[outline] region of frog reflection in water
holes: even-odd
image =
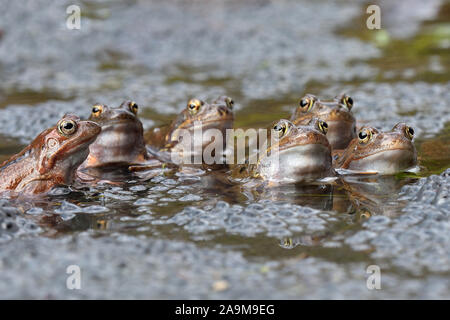
[[[315,95],[308,94],[300,100],[299,105],[290,120],[296,125],[303,125],[308,123],[313,118],[318,118],[324,121],[328,124],[328,130],[327,137],[331,145],[333,150],[346,148],[348,144],[356,135],[356,121],[351,111],[354,103],[352,98],[345,94],[338,96],[332,101],[321,101]]]
[[[12,194],[18,193],[28,195],[32,195],[49,192],[54,186],[63,185],[69,185],[73,183],[76,171],[78,167],[86,158],[89,152],[89,145],[94,142],[101,131],[101,127],[92,121],[81,121],[77,116],[71,115],[66,115],[58,122],[56,126],[44,131],[34,139],[34,141],[18,154],[1,164],[0,169],[0,192],[8,192]]]
[[[283,119],[278,122],[271,128],[274,135],[274,144],[269,146],[267,150],[272,152],[264,152],[254,164],[250,161],[246,164],[236,166],[231,175],[236,178],[244,178],[248,177],[259,178],[270,183],[270,185],[314,180],[330,176],[333,174],[331,158],[331,147],[326,137],[327,129],[327,123],[321,120],[316,119],[312,119],[308,125],[302,126],[295,126],[292,122]]]
[[[230,98],[222,95],[210,104],[198,99],[192,99],[188,101],[187,106],[177,117],[171,124],[161,143],[154,138],[146,138],[147,142],[157,149],[153,153],[164,160],[171,161],[171,153],[181,153],[187,150],[191,151],[192,156],[204,151],[204,148],[211,143],[211,139],[204,139],[202,135],[198,140],[194,132],[202,132],[203,135],[209,129],[214,129],[219,131],[223,137],[224,147],[226,142],[225,138],[227,129],[232,129],[234,120],[233,111],[234,101]],[[180,143],[185,137],[186,132],[190,138],[187,146],[185,142]]]
[[[357,219],[366,219],[374,215],[382,215],[392,217],[402,214],[402,210],[407,201],[399,200],[401,187],[413,183],[417,180],[413,178],[404,178],[400,179],[392,175],[349,175],[341,178],[340,185],[347,197],[336,197],[333,206],[333,210],[340,212],[355,214]]]
[[[417,165],[417,154],[416,149],[413,143],[414,129],[403,123],[399,123],[394,126],[392,130],[387,132],[383,132],[371,127],[363,127],[359,132],[357,138],[353,139],[345,150],[341,151],[335,151],[333,155],[333,163],[335,168],[340,169],[347,169],[353,171],[366,173],[393,174],[411,169]]]

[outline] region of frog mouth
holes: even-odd
[[[383,158],[391,160],[400,159],[404,158],[406,153],[409,156],[413,155],[416,153],[414,147],[412,146],[399,146],[399,147],[387,149],[382,149],[369,153],[368,154],[354,159],[358,161],[368,159],[371,161]]]
[[[391,174],[409,169],[417,164],[417,155],[414,149],[405,147],[402,147],[394,149],[378,151],[356,160],[349,169],[352,170],[357,170],[382,174]]]
[[[61,148],[65,154],[69,154],[74,153],[81,149],[86,148],[95,141],[101,132],[102,131],[101,127],[94,122],[89,121],[85,121],[85,123],[79,123],[80,129],[79,127],[79,132],[84,132],[84,134],[80,133],[78,137],[68,140]]]
[[[348,112],[350,111],[344,110],[334,110],[330,113],[331,112],[318,113],[316,117],[325,121],[329,124],[331,122],[340,122],[351,123],[355,123],[355,119],[351,113]]]
[[[104,136],[109,135],[122,136],[139,135],[139,134],[143,136],[143,130],[141,122],[136,122],[136,119],[121,117],[119,118],[112,119],[106,124],[102,125],[102,131],[100,135],[104,137]]]
[[[172,134],[173,137],[177,137],[179,135],[175,133],[181,130],[187,130],[192,134],[196,131],[203,131],[211,129],[215,129],[223,131],[227,129],[232,129],[233,125],[233,116],[228,119],[222,119],[200,120],[188,123],[188,124],[178,127]]]
[[[190,123],[185,129],[192,130],[198,130],[202,129],[204,130],[209,128],[213,128],[230,127],[231,129],[232,120],[233,122],[233,117],[231,116],[219,119],[214,119],[198,120]]]
[[[75,167],[81,164],[87,157],[89,153],[89,147],[97,138],[101,131],[101,129],[96,123],[92,122],[86,125],[85,123],[85,127],[79,129],[83,129],[83,132],[88,132],[81,136],[84,138],[79,137],[68,141],[60,146],[60,150],[49,158],[47,166],[50,168],[54,166],[58,161],[67,162],[69,165],[69,167]],[[64,159],[71,159],[68,162]]]
[[[113,117],[106,122],[108,123],[103,124],[102,127],[106,127],[111,125],[124,124],[133,124],[137,125],[138,122],[141,122],[131,115],[125,113],[123,114],[118,115],[114,117]]]
[[[98,135],[99,134],[94,134],[91,136],[86,138],[79,141],[79,142],[68,145],[67,153],[73,152],[77,152],[76,151],[81,149],[86,148],[95,141]]]

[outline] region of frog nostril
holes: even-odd
[[[218,114],[219,112],[220,116],[224,116],[224,115],[228,114],[228,112],[227,108],[221,107],[218,108]]]

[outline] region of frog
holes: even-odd
[[[357,137],[352,140],[347,148],[343,150],[337,150],[333,152],[333,166],[337,169],[343,169],[351,172],[366,173],[372,173],[383,175],[390,175],[409,170],[416,167],[418,162],[417,157],[417,152],[413,142],[414,134],[414,129],[405,123],[399,122],[389,131],[382,131],[370,126],[363,126],[359,131]]]
[[[124,167],[144,163],[151,158],[146,148],[143,135],[143,127],[142,123],[138,117],[138,112],[139,108],[136,102],[128,100],[121,103],[119,107],[111,108],[104,104],[95,104],[92,108],[89,120],[95,122],[100,125],[102,129],[101,133],[93,144],[90,145],[89,151],[89,155],[85,162],[80,166],[80,170],[104,167]]]
[[[89,147],[96,139],[101,131],[101,127],[93,121],[83,121],[78,116],[71,114],[67,114],[57,122],[56,126],[47,129],[42,132],[27,146],[22,151],[3,162],[0,166],[0,193],[9,194],[13,196],[17,195],[30,196],[46,194],[54,187],[64,185],[68,186],[72,184],[75,178],[77,169],[85,160],[88,156],[89,152]]]
[[[320,101],[315,95],[307,94],[302,98],[300,100],[299,105],[293,114],[291,120],[294,124],[298,125],[307,123],[312,118],[318,118],[324,121],[328,124],[328,132],[327,137],[331,145],[333,150],[339,149],[343,149],[348,146],[349,142],[356,137],[356,121],[353,115],[352,110],[354,103],[353,98],[344,93],[337,96],[331,101]]]
[[[211,140],[203,138],[203,134],[209,129],[219,130],[223,138],[223,148],[226,148],[226,131],[233,128],[234,116],[233,114],[234,100],[227,96],[221,96],[210,103],[204,101],[196,98],[190,99],[187,104],[185,109],[174,119],[167,130],[165,135],[160,144],[154,141],[146,140],[154,145],[148,146],[152,154],[166,162],[170,162],[172,158],[170,154],[175,153],[179,154],[186,151],[186,144],[179,144],[187,132],[190,136],[190,149],[192,156],[202,153],[207,146],[211,143]],[[198,140],[195,136],[195,132],[201,132],[202,136]]]
[[[266,181],[268,186],[279,185],[289,183],[306,182],[332,176],[334,175],[334,171],[332,167],[331,146],[326,136],[328,129],[328,124],[324,121],[313,117],[306,125],[301,125],[297,126],[292,122],[286,119],[282,119],[273,124],[271,132],[271,142],[268,146],[266,151],[258,155],[258,159],[250,161],[251,157],[247,158],[246,163],[234,167],[231,173],[232,177],[239,179],[256,178],[263,181]]]

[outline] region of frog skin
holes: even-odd
[[[395,125],[391,131],[383,132],[371,127],[362,127],[358,134],[358,137],[353,139],[345,150],[333,152],[333,166],[338,169],[346,169],[355,172],[385,174],[387,175],[405,171],[417,165],[417,152],[413,142],[414,130],[404,123],[399,123]]]
[[[146,148],[143,136],[143,126],[137,115],[138,111],[138,105],[132,101],[124,101],[118,108],[111,108],[105,105],[97,104],[93,106],[89,120],[96,122],[101,126],[102,131],[94,143],[90,147],[89,155],[85,162],[80,166],[80,170],[105,167],[124,167],[144,163],[151,158]]]
[[[55,126],[44,131],[40,134],[24,149],[19,153],[0,165],[0,193],[8,193],[12,195],[34,195],[46,193],[56,186],[63,185],[70,185],[73,183],[76,171],[79,166],[87,157],[89,153],[89,147],[95,140],[101,131],[101,127],[97,124],[91,121],[82,121],[77,116],[68,114],[64,116]]]
[[[163,140],[162,147],[155,146],[156,148],[150,147],[152,154],[166,162],[170,162],[172,152],[180,153],[187,148],[179,143],[184,133],[188,132],[191,138],[191,145],[192,155],[204,151],[204,148],[210,144],[212,140],[194,139],[194,132],[200,129],[203,134],[209,129],[219,130],[222,135],[225,148],[226,138],[226,129],[232,129],[234,120],[233,109],[234,103],[232,99],[225,96],[219,97],[210,104],[198,99],[192,99],[188,101],[187,106],[177,117],[171,124]]]
[[[327,122],[313,118],[307,125],[297,126],[288,120],[283,119],[274,124],[272,133],[275,135],[274,144],[268,147],[267,151],[277,150],[268,156],[269,152],[265,152],[256,163],[249,161],[245,164],[236,166],[233,170],[232,176],[238,178],[252,177],[271,182],[271,185],[309,181],[331,176],[335,173],[332,168],[331,147],[326,137],[327,127]]]
[[[300,125],[308,123],[313,118],[318,118],[324,121],[328,124],[328,130],[327,137],[331,145],[333,150],[345,148],[352,139],[356,137],[356,121],[351,111],[354,103],[352,98],[345,94],[339,95],[332,101],[321,101],[315,95],[307,94],[300,100],[299,105],[290,120],[296,125]]]

